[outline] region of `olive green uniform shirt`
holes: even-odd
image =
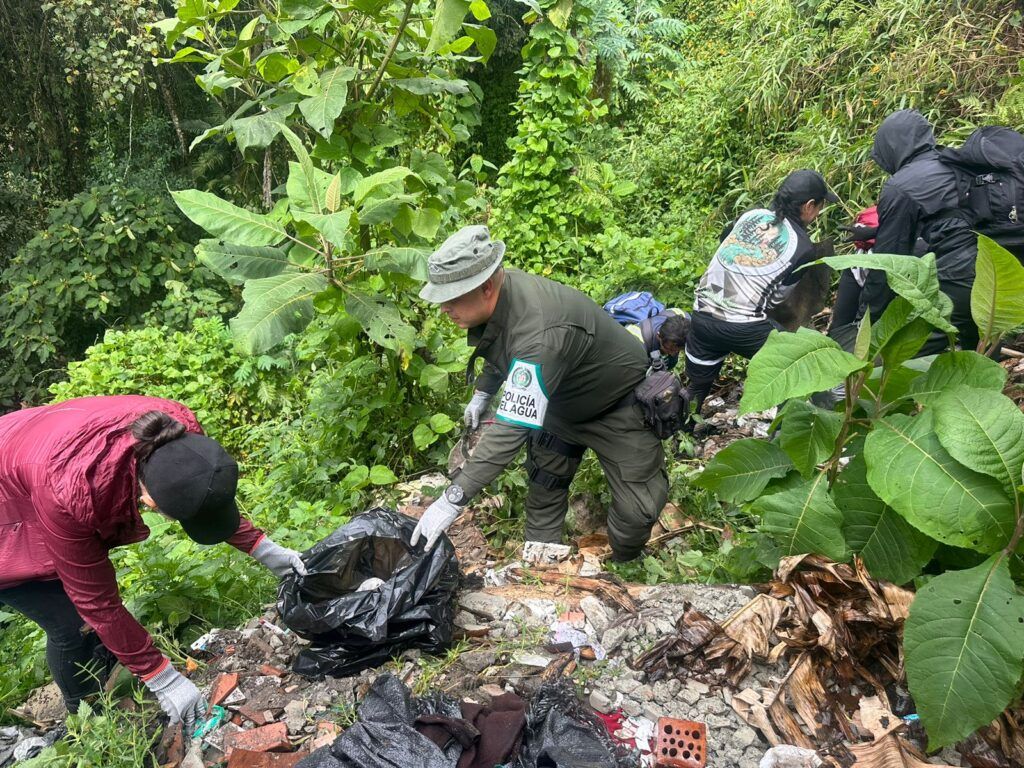
[[[643,380],[648,366],[648,356],[633,336],[584,293],[544,278],[511,269],[507,269],[495,310],[488,322],[468,331],[468,345],[475,347],[474,357],[484,357],[486,364],[476,383],[476,388],[494,395],[505,384],[495,423],[487,428],[471,458],[453,480],[470,498],[495,479],[514,458],[532,430],[544,428],[566,439],[572,424],[587,423],[609,412]]]

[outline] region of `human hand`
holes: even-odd
[[[267,568],[279,578],[295,573],[301,576],[305,576],[307,571],[299,553],[294,550],[282,547],[274,542],[268,537],[264,537],[251,552],[251,556]]]

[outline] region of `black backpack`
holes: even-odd
[[[960,204],[959,209],[975,230],[992,238],[1020,258],[1024,258],[1024,135],[1008,127],[989,126],[976,129],[959,149],[947,148],[940,149],[940,157],[956,174]]]
[[[652,357],[653,363],[645,378],[634,390],[634,396],[643,413],[645,425],[653,431],[658,438],[663,440],[669,438],[683,427],[689,415],[689,400],[678,376],[665,369],[659,355]]]

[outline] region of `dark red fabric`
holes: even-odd
[[[57,404],[18,411],[0,417],[0,589],[35,580],[59,579],[83,619],[94,628],[106,647],[140,677],[153,673],[165,662],[144,628],[129,614],[121,601],[109,552],[113,547],[143,541],[150,533],[139,512],[139,491],[130,425],[139,415],[152,410],[164,411],[184,424],[189,432],[203,433],[195,416],[186,406],[170,400],[137,396],[112,396],[74,399]],[[264,535],[244,518],[229,543],[248,554]]]
[[[608,732],[615,741],[624,745],[631,749],[636,749],[636,744],[635,739],[623,739],[616,736],[616,734],[621,728],[627,717],[619,710],[608,714],[597,712],[596,715],[604,724]]]
[[[489,707],[466,701],[461,703],[462,718],[472,724],[480,733],[479,741],[464,751],[457,764],[457,768],[489,768],[509,762],[518,754],[522,740],[522,733],[525,726],[526,701],[514,694],[506,693],[493,699]]]

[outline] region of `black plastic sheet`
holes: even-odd
[[[367,668],[378,666],[411,647],[429,653],[440,653],[450,646],[453,632],[454,600],[460,576],[455,550],[447,537],[442,535],[430,553],[409,544],[417,520],[387,509],[374,508],[354,519],[302,554],[308,575],[284,577],[279,588],[278,610],[285,625],[313,644],[299,654],[292,669],[305,676],[349,676]],[[364,581],[374,576],[385,581],[377,590],[358,592],[353,591]]]

